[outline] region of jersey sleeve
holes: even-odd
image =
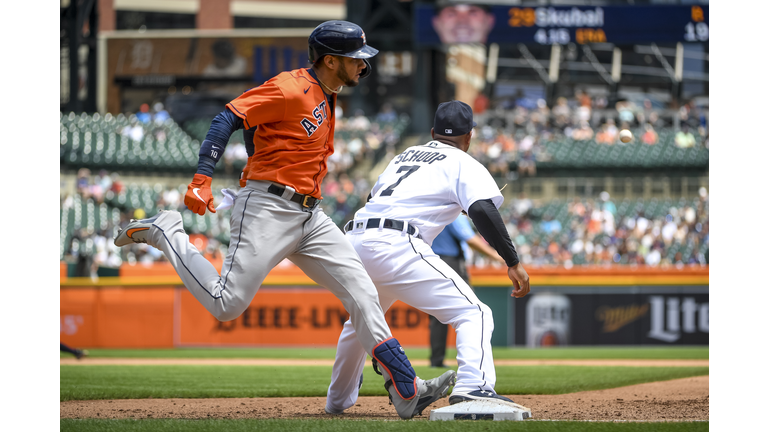
[[[503,197],[493,178],[484,166],[468,155],[466,159],[462,160],[455,193],[461,207],[466,212],[472,204],[479,200],[487,199],[491,199],[494,205],[499,208],[503,202]]]
[[[245,92],[237,98],[226,105],[234,114],[243,119],[244,124],[246,129],[250,129],[257,125],[278,122],[284,119],[287,104],[283,93],[279,87],[273,83],[268,82],[260,86],[253,88]]]

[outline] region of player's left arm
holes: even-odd
[[[483,237],[498,254],[502,257],[508,268],[508,275],[513,282],[514,288],[512,295],[518,298],[525,296],[530,290],[529,278],[525,270],[520,262],[516,251],[501,217],[496,207],[491,199],[482,199],[474,202],[469,208],[467,213]]]
[[[467,218],[463,216],[459,216],[454,222],[448,225],[445,229],[450,231],[453,236],[466,243],[473,250],[483,254],[494,260],[503,264],[506,262],[503,259],[480,235],[475,232]]]

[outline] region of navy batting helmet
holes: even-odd
[[[321,24],[313,30],[308,39],[308,55],[310,63],[314,63],[326,55],[332,55],[363,59],[366,66],[359,78],[367,77],[371,71],[371,66],[367,59],[376,55],[378,50],[366,44],[366,37],[361,27],[348,21],[332,20]]]

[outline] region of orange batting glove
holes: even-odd
[[[202,216],[205,214],[206,207],[211,213],[216,213],[213,202],[213,198],[211,188],[212,178],[201,174],[195,174],[192,181],[188,186],[188,190],[185,195],[184,200],[184,204],[195,213]]]

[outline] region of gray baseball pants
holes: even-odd
[[[359,257],[343,233],[319,207],[311,211],[304,211],[300,204],[290,201],[293,191],[287,187],[282,197],[267,192],[270,182],[249,180],[244,188],[240,189],[233,205],[231,217],[231,241],[220,275],[216,269],[189,241],[188,235],[184,232],[180,213],[173,211],[163,212],[149,231],[148,244],[162,250],[177,272],[186,287],[205,308],[221,321],[232,320],[241,315],[251,302],[270,270],[286,258],[294,263],[315,282],[331,291],[342,303],[349,314],[358,339],[369,355],[377,344],[391,336],[376,290]]]

